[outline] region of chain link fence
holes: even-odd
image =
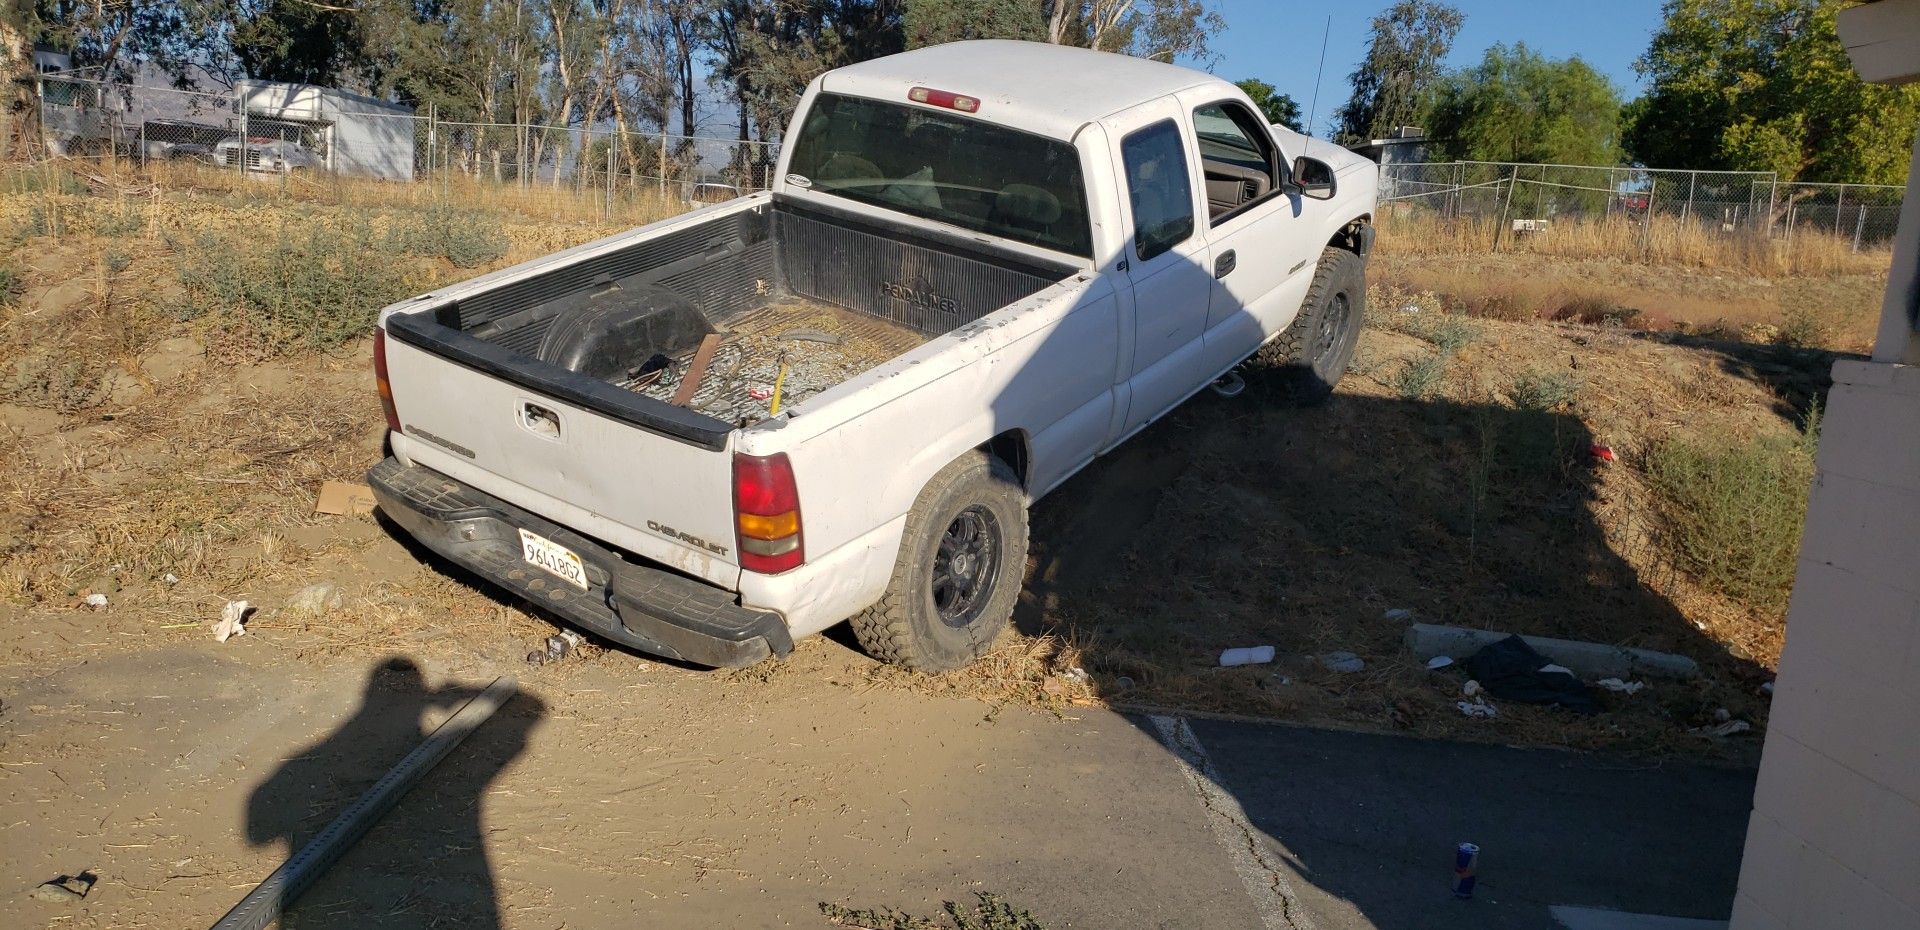
[[[563,197],[576,206],[596,199],[604,212],[640,197],[686,203],[715,202],[768,187],[780,149],[771,143],[646,133],[608,126],[576,127],[450,121],[344,91],[246,80],[222,94],[108,83],[61,75],[35,76],[43,148],[57,156],[230,170],[238,176],[383,181],[438,185],[448,195],[486,196],[485,188],[514,188],[516,201]],[[1386,165],[1381,168],[1381,230],[1420,252],[1534,250],[1589,257],[1732,264],[1766,263],[1791,271],[1843,267],[1851,256],[1874,258],[1891,248],[1904,191],[1896,186],[1789,183],[1770,173],[1459,161]]]
[[[711,203],[768,187],[779,152],[778,144],[639,132],[610,126],[580,127],[450,121],[346,92],[309,86],[242,81],[226,94],[98,82],[70,76],[36,76],[42,146],[48,155],[150,167],[157,164],[231,170],[242,176],[297,177],[307,181],[364,179],[469,188],[488,184],[573,198],[600,197],[609,205],[638,196]]]
[[[1858,254],[1889,248],[1896,231],[1904,190],[1896,186],[1783,182],[1771,172],[1734,172],[1462,161],[1387,165],[1381,168],[1381,223],[1384,231],[1397,223],[1409,230],[1444,229],[1464,247],[1481,242],[1485,249],[1524,248],[1531,239],[1565,244],[1583,237],[1595,248],[1625,252],[1617,257],[1645,257],[1678,249],[1710,250],[1739,239],[1741,247],[1777,242],[1791,261],[1797,236],[1807,248]]]

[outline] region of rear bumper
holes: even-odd
[[[425,546],[465,568],[607,639],[645,652],[712,667],[740,667],[792,652],[793,644],[786,622],[777,614],[739,606],[732,594],[703,582],[628,561],[606,547],[437,472],[388,458],[370,471],[367,478],[383,513]],[[585,592],[522,561],[519,529],[536,533],[575,552],[585,565],[589,586]]]

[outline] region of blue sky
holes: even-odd
[[[1211,40],[1213,49],[1222,55],[1214,73],[1231,81],[1251,77],[1267,81],[1299,101],[1304,119],[1311,104],[1322,33],[1329,13],[1333,14],[1315,128],[1324,129],[1329,115],[1351,92],[1346,77],[1364,54],[1368,27],[1373,16],[1390,5],[1389,0],[1334,5],[1293,0],[1214,0],[1227,25],[1226,33]],[[1466,16],[1447,64],[1452,67],[1474,65],[1491,44],[1521,41],[1553,58],[1578,56],[1610,78],[1626,97],[1642,89],[1631,63],[1644,52],[1660,20],[1660,0],[1587,0],[1575,4],[1552,0],[1448,0]]]

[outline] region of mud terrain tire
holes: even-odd
[[[901,547],[887,591],[880,601],[850,620],[860,645],[877,659],[926,673],[956,670],[984,654],[1007,625],[1023,582],[1028,544],[1026,497],[1015,473],[1002,461],[976,449],[945,467],[925,486],[907,517]]]

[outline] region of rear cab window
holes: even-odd
[[[1077,149],[1070,143],[1042,137],[973,118],[902,103],[823,93],[816,96],[794,143],[787,179],[796,186],[1026,244],[1086,258],[1093,252],[1085,187]]]
[[[1195,227],[1191,180],[1185,152],[1178,126],[1170,119],[1153,124],[1129,134],[1122,140],[1121,150],[1134,226],[1133,238],[1135,253],[1141,262],[1149,261],[1191,237]]]

